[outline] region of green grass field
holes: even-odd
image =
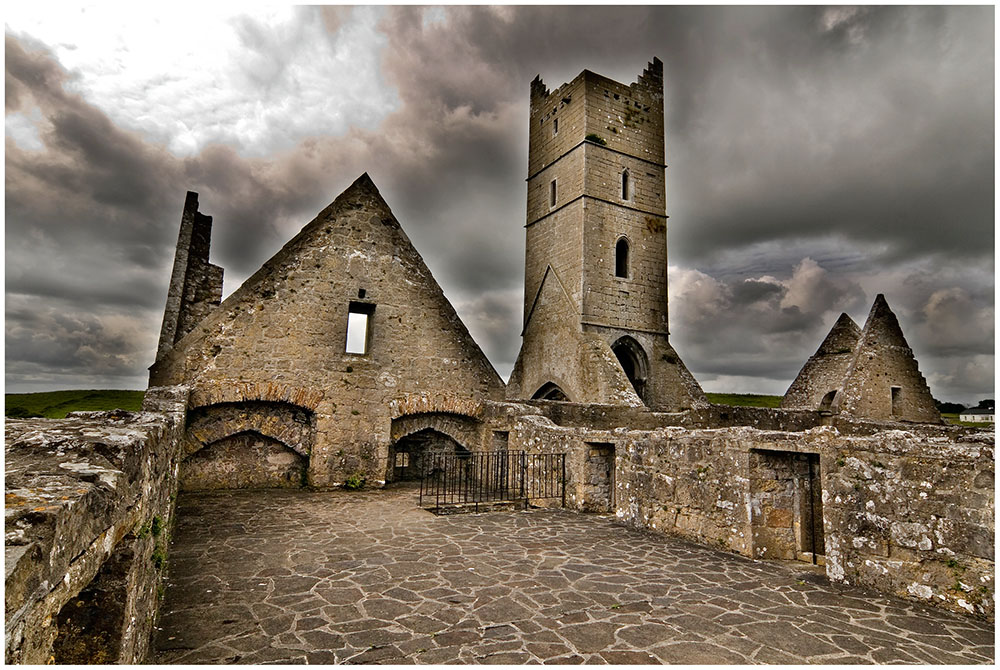
[[[68,412],[121,409],[137,411],[141,408],[144,391],[117,390],[68,390],[37,393],[13,394],[5,394],[5,416],[10,417],[21,417],[36,416],[48,418],[64,418]]]
[[[708,400],[714,404],[736,406],[778,408],[783,396],[752,394],[735,394],[713,393],[706,393]]]

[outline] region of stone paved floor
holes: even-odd
[[[859,589],[833,585],[804,565],[755,562],[656,534],[625,529],[608,517],[552,509],[440,517],[418,509],[413,489],[363,492],[229,492],[182,495],[170,562],[171,574],[152,660],[159,663],[524,663],[528,662],[593,663],[993,663],[994,626]]]

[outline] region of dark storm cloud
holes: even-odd
[[[45,150],[24,149],[6,138],[6,354],[8,381],[29,383],[35,374],[65,381],[67,375],[100,375],[102,379],[119,377],[139,386],[151,358],[163,302],[184,194],[187,187],[202,189],[206,209],[227,223],[216,237],[216,253],[222,252],[229,262],[227,270],[250,271],[259,263],[262,249],[278,247],[281,218],[301,214],[303,193],[320,181],[313,170],[298,171],[296,159],[290,159],[277,171],[268,161],[247,161],[227,147],[210,147],[188,160],[178,159],[164,149],[114,125],[103,112],[64,88],[69,76],[45,50],[6,35],[6,83],[9,113],[37,106],[43,119],[39,133]]]
[[[264,155],[226,139],[183,159],[111,122],[104,113],[64,87],[71,78],[43,47],[7,34],[7,113],[40,108],[42,151],[24,149],[7,139],[7,291],[41,303],[69,295],[108,318],[107,306],[135,307],[155,340],[185,189],[199,190],[202,211],[214,216],[213,261],[225,266],[230,291],[361,173],[368,171],[443,288],[502,375],[510,370],[519,345],[522,297],[528,82],[538,73],[552,89],[586,68],[631,83],[654,55],[664,60],[668,199],[670,219],[672,339],[689,367],[704,378],[754,376],[787,385],[842,310],[863,321],[875,292],[887,292],[915,350],[942,358],[920,361],[934,387],[967,391],[992,382],[993,226],[993,8],[449,7],[440,12],[388,7],[379,25],[386,38],[379,75],[400,101],[376,126],[354,127],[343,135],[307,137],[290,149]],[[278,87],[294,110],[297,81],[285,82],[281,69],[303,45],[268,34],[266,26],[244,22],[240,35],[250,51],[256,87]],[[330,7],[296,12],[298,22],[320,21],[332,42],[340,40],[352,10]],[[46,327],[22,313],[8,313],[8,330]],[[70,341],[74,328],[93,334],[93,324],[80,317],[55,329]],[[28,336],[8,340],[8,370],[17,365]],[[977,333],[960,332],[962,323],[974,323]],[[45,373],[33,353],[33,375]],[[52,273],[48,259],[67,269]]]
[[[831,274],[808,257],[796,266],[790,277],[781,280],[768,276],[755,279],[733,279],[721,281],[698,271],[672,268],[670,275],[671,339],[695,374],[763,377],[790,382],[809,355],[814,352],[841,312],[861,315],[868,306],[863,289],[855,281]]]

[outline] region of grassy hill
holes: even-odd
[[[705,393],[707,398],[712,404],[738,406],[776,408],[779,406],[783,396],[771,395],[745,394]]]
[[[37,416],[49,418],[64,418],[68,412],[121,409],[136,411],[141,408],[144,391],[117,390],[68,390],[63,391],[17,394],[5,394],[5,415],[9,417],[18,417]]]

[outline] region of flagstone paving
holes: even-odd
[[[182,494],[178,502],[178,521],[170,551],[170,575],[151,662],[162,663],[611,663],[757,664],[764,663],[994,663],[994,626],[864,590],[831,583],[805,565],[756,562],[658,534],[627,529],[610,517],[554,510],[440,516],[418,509],[412,487],[380,491],[344,492],[242,491]]]

